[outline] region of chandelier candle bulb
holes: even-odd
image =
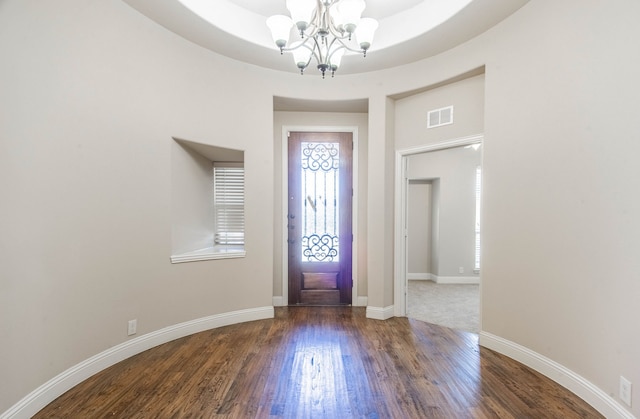
[[[366,52],[370,47],[373,41],[374,33],[378,26],[378,22],[374,19],[368,18],[364,18],[360,20],[360,22],[355,33],[357,41],[358,41],[360,46],[366,55]]]
[[[345,52],[345,48],[338,48],[340,49],[335,49],[331,54],[330,59],[331,65],[332,77],[334,76],[335,72],[339,67],[341,63],[342,58]]]
[[[273,40],[276,44],[281,50],[285,47],[289,37],[291,29],[293,25],[293,21],[288,16],[282,15],[275,15],[267,18],[267,25],[271,31]]]
[[[308,26],[311,21],[313,12],[316,6],[316,0],[286,0],[286,6],[289,11],[291,15],[292,20],[295,24],[302,35]]]
[[[295,63],[302,73],[309,63],[312,55],[312,51],[302,45],[302,43],[294,43],[292,47],[292,52]]]
[[[342,16],[342,20],[344,23],[344,29],[349,33],[353,33],[358,25],[362,13],[365,9],[366,5],[364,0],[341,0],[337,6],[337,10],[338,14]]]
[[[267,19],[267,25],[271,31],[272,37],[280,52],[293,52],[294,60],[302,75],[313,58],[317,63],[317,67],[324,78],[326,72],[331,71],[332,77],[340,66],[344,53],[348,51],[361,54],[365,57],[372,44],[374,33],[378,26],[378,22],[374,19],[360,17],[367,6],[364,0],[286,0],[286,6],[291,16],[279,15],[272,16]],[[294,26],[299,30],[299,40],[290,43],[291,30]],[[355,39],[351,39],[355,33]]]

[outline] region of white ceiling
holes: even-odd
[[[379,19],[393,15],[415,6],[424,0],[367,0],[365,16]],[[287,14],[287,10],[285,6],[285,0],[226,0],[244,9],[250,10],[263,16],[268,17],[274,14]]]
[[[476,36],[490,28],[526,4],[530,0],[368,0],[363,16],[376,18],[381,23],[366,58],[359,55],[345,56],[338,74],[351,74],[388,68],[412,62],[443,52]],[[123,0],[128,4],[153,20],[179,35],[206,48],[231,58],[267,68],[291,72],[298,72],[290,57],[280,55],[272,40],[265,23],[266,17],[275,14],[287,14],[284,0]]]

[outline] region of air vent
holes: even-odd
[[[453,106],[450,106],[442,108],[433,110],[428,112],[427,128],[433,128],[454,123],[453,122]]]

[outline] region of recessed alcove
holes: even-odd
[[[171,156],[172,162],[172,179],[171,204],[172,236],[171,263],[177,263],[216,259],[245,257],[244,245],[236,244],[230,245],[216,243],[214,239],[215,231],[214,182],[213,172],[214,166],[224,162],[242,166],[244,162],[244,151],[177,138],[173,138]]]

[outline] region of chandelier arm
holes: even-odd
[[[344,39],[340,38],[335,38],[341,45],[342,47],[351,52],[362,54],[365,52],[363,49],[356,49],[351,47],[344,42]]]
[[[316,36],[318,32],[319,28],[315,23],[310,23],[307,29],[308,30],[303,33],[305,34],[301,34],[301,38],[312,38]]]
[[[301,47],[305,47],[311,50],[313,49],[306,45],[309,41],[311,39],[316,39],[312,37],[306,37],[302,42],[292,47],[286,47],[280,48],[281,52],[290,52],[296,50]]]
[[[309,65],[312,59],[315,58],[319,63],[319,59],[317,54],[316,53],[316,48],[312,46],[302,44],[293,49],[296,49],[300,47],[303,47],[309,50],[311,53],[306,63],[305,68]]]
[[[340,0],[332,0],[327,2],[325,6],[326,22],[326,28],[331,35],[335,38],[345,39],[349,38],[350,40],[349,34],[345,34],[345,30],[341,30],[337,27],[335,25],[330,11],[331,7],[335,7]],[[324,3],[320,0],[319,0],[319,3]]]
[[[329,24],[328,29],[330,33],[334,38],[344,40],[349,40],[351,39],[349,35],[349,34],[344,31],[339,31],[334,25],[330,25]]]
[[[305,68],[308,67],[314,57],[318,62],[318,57],[316,54],[315,49],[312,49],[307,46],[307,48],[311,50],[312,54],[310,55],[305,67]]]
[[[311,38],[316,36],[320,27],[319,22],[320,18],[319,17],[319,11],[321,10],[318,5],[315,10],[314,10],[307,29],[304,33],[300,33],[301,38]]]
[[[334,49],[329,53],[328,54],[327,59],[327,63],[330,63],[331,61],[331,59],[335,53],[343,47],[338,47]]]
[[[334,37],[328,45],[327,48],[327,57],[326,61],[328,64],[331,60],[331,57],[334,55],[337,50],[344,48],[343,44],[339,39]],[[336,47],[333,47],[336,43],[337,42],[340,44]]]
[[[318,41],[318,37],[314,37],[314,45],[312,51],[312,55],[315,57],[318,64],[323,64],[327,63],[323,59],[322,49]]]

